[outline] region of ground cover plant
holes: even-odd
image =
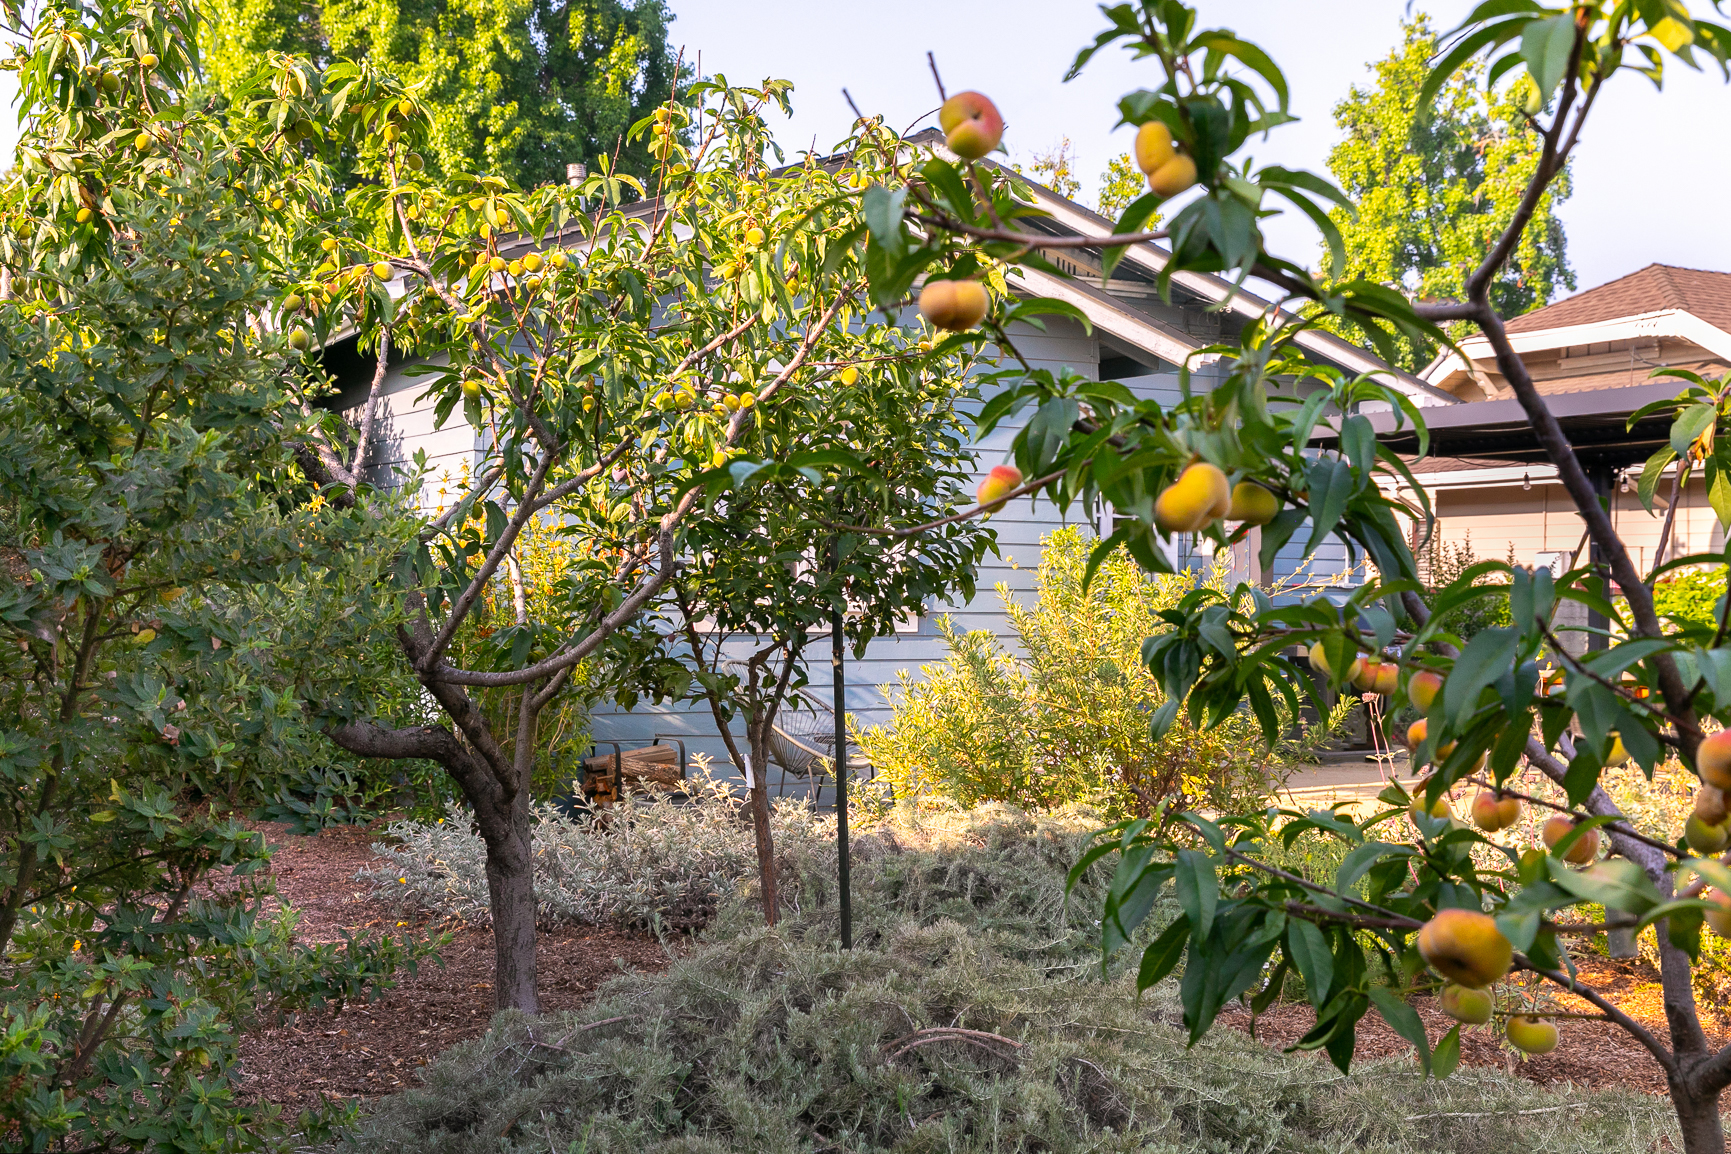
[[[486,1037],[454,1048],[425,1072],[425,1086],[381,1103],[344,1149],[410,1154],[568,1150],[708,1154],[724,1151],[1155,1151],[1171,1154],[1256,1150],[1310,1154],[1347,1147],[1390,1154],[1445,1149],[1471,1154],[1523,1150],[1577,1154],[1647,1149],[1676,1135],[1663,1101],[1632,1093],[1557,1092],[1478,1068],[1438,1084],[1409,1060],[1379,1062],[1345,1077],[1310,1057],[1281,1055],[1241,1034],[1225,1032],[1188,1047],[1172,982],[1138,999],[1130,973],[1099,974],[1094,916],[1111,876],[1096,866],[1062,902],[1067,871],[1100,819],[1088,811],[1030,814],[997,804],[971,810],[903,804],[868,828],[856,846],[853,950],[839,951],[833,848],[823,841],[787,841],[783,920],[767,930],[747,896],[728,899],[696,950],[664,974],[619,977],[582,1013],[533,1017],[504,1013]],[[1169,899],[1150,920],[1163,924],[1179,913]]]
[[[892,706],[891,721],[856,735],[878,778],[902,799],[930,793],[967,808],[983,801],[1002,801],[1033,809],[1073,803],[1091,806],[1112,818],[1149,815],[1164,807],[1232,810],[1268,796],[1342,724],[1353,702],[1342,698],[1319,725],[1296,723],[1278,745],[1269,749],[1250,715],[1235,714],[1210,727],[1181,721],[1162,737],[1151,733],[1150,719],[1166,701],[1158,680],[1141,661],[1144,640],[1170,627],[1162,616],[1198,588],[1227,593],[1228,570],[1224,565],[1169,574],[1145,574],[1121,551],[1103,559],[1085,584],[1093,538],[1068,527],[1043,538],[1032,604],[1024,604],[999,587],[1015,642],[1007,645],[987,630],[959,634],[946,618],[937,623],[951,655],[884,688]]]
[[[1458,1031],[1432,1046],[1406,998],[1440,989],[1462,1023],[1497,1017],[1514,1047],[1542,1054],[1562,1039],[1549,1013],[1498,1011],[1491,988],[1516,969],[1575,994],[1628,1033],[1663,1070],[1688,1154],[1722,1154],[1721,1092],[1731,1083],[1731,1048],[1714,1049],[1702,1028],[1693,979],[1705,929],[1731,936],[1731,833],[1724,790],[1731,787],[1730,602],[1711,625],[1659,618],[1653,584],[1674,567],[1731,565],[1731,555],[1697,554],[1639,571],[1574,450],[1505,330],[1495,290],[1564,173],[1594,106],[1639,74],[1658,85],[1669,67],[1714,68],[1730,78],[1731,31],[1678,2],[1483,3],[1443,37],[1415,103],[1424,108],[1464,70],[1483,77],[1489,101],[1514,97],[1538,144],[1522,194],[1451,300],[1415,300],[1388,285],[1347,277],[1343,235],[1323,207],[1351,202],[1320,175],[1253,161],[1249,142],[1289,121],[1287,81],[1272,57],[1175,0],[1143,0],[1103,8],[1110,26],[1076,56],[1072,77],[1115,44],[1148,67],[1152,87],[1126,94],[1115,111],[1137,131],[1136,157],[1151,191],[1126,209],[1111,233],[1055,238],[1020,227],[1016,184],[982,161],[1000,145],[1006,126],[985,94],[939,92],[947,149],[916,154],[896,186],[869,193],[876,295],[893,299],[924,275],[935,325],[994,325],[988,302],[965,287],[984,261],[1047,263],[1044,253],[1078,245],[1103,251],[1106,276],[1130,243],[1167,241],[1160,284],[1186,269],[1261,279],[1299,311],[1266,310],[1206,374],[1181,374],[1182,399],[1170,407],[1071,373],[1008,368],[982,414],[983,432],[1016,414],[1015,471],[1092,520],[1109,504],[1119,526],[1097,556],[1121,544],[1149,571],[1167,571],[1173,535],[1201,533],[1224,547],[1259,529],[1263,565],[1291,541],[1312,556],[1331,535],[1377,570],[1342,606],[1320,597],[1295,606],[1195,592],[1142,652],[1167,694],[1154,728],[1165,733],[1182,709],[1209,724],[1247,707],[1273,742],[1281,736],[1275,697],[1294,701],[1309,683],[1287,655],[1300,644],[1334,685],[1373,686],[1425,713],[1405,735],[1427,777],[1417,799],[1391,788],[1387,810],[1357,822],[1337,813],[1267,812],[1120,824],[1090,854],[1115,857],[1122,869],[1103,909],[1103,948],[1113,954],[1170,884],[1185,912],[1142,952],[1141,983],[1152,986],[1184,963],[1181,993],[1191,1039],[1203,1038],[1229,1000],[1266,1004],[1297,970],[1318,1015],[1301,1043],[1350,1068],[1358,1022],[1372,1010],[1413,1042],[1427,1071],[1446,1075],[1458,1062]],[[1398,360],[1403,346],[1450,345],[1444,324],[1482,336],[1584,523],[1594,551],[1565,575],[1487,561],[1435,591],[1421,585],[1408,534],[1429,535],[1433,513],[1408,464],[1381,442],[1362,405],[1387,410],[1419,430],[1418,456],[1428,451],[1421,412],[1401,390],[1304,363],[1293,337],[1324,321]],[[1684,371],[1662,370],[1681,381],[1677,396],[1635,412],[1672,414],[1672,434],[1642,470],[1646,504],[1669,469],[1678,487],[1700,468],[1721,522],[1731,524],[1731,387]],[[1631,1018],[1576,975],[1568,956],[1582,911],[1599,906],[1655,928],[1667,1018],[1657,1033]],[[1632,829],[1599,783],[1604,768],[1632,759],[1648,772],[1674,754],[1700,781],[1691,818],[1656,839]],[[1291,207],[1318,224],[1328,251],[1320,273],[1265,249],[1260,215]],[[1518,790],[1520,772],[1546,776],[1567,794],[1536,846],[1499,846],[1485,837],[1540,801]],[[1348,850],[1334,882],[1316,883],[1272,865],[1269,847],[1312,829]],[[1570,599],[1607,620],[1583,657],[1565,656],[1555,610]],[[1487,623],[1469,640],[1444,628],[1450,611],[1480,598],[1506,600],[1509,624]],[[1461,782],[1478,786],[1473,829],[1441,810],[1442,792]],[[1540,687],[1538,660],[1561,660],[1562,680]],[[1508,583],[1477,584],[1494,570]]]

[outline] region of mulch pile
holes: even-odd
[[[415,1071],[453,1044],[485,1033],[492,1016],[493,943],[490,931],[404,920],[373,899],[355,873],[372,862],[370,833],[338,828],[313,836],[288,835],[278,826],[260,825],[276,851],[272,866],[279,893],[300,912],[296,938],[307,943],[340,941],[345,930],[353,936],[453,933],[453,940],[439,952],[443,966],[429,959],[380,1000],[331,1012],[303,1014],[285,1024],[258,1029],[241,1041],[243,1099],[276,1102],[291,1115],[324,1099],[372,1098],[415,1086]],[[573,927],[538,934],[538,986],[543,1011],[569,1010],[587,1004],[605,979],[621,971],[656,971],[672,961],[655,937],[600,927]]]
[[[1525,1056],[1503,1043],[1500,1024],[1462,1028],[1462,1065],[1504,1068],[1509,1074],[1543,1085],[1604,1089],[1620,1087],[1661,1095],[1667,1091],[1663,1071],[1646,1049],[1619,1026],[1603,1020],[1558,1019],[1561,1043],[1550,1055]],[[1620,1009],[1668,1044],[1658,972],[1645,962],[1612,960],[1585,952],[1576,959],[1580,979],[1608,997]],[[1294,1044],[1315,1025],[1314,1012],[1308,1003],[1278,1003],[1254,1020],[1254,1037],[1282,1049]],[[1373,1008],[1358,1024],[1355,1060],[1401,1056],[1417,1061],[1412,1045],[1387,1026]],[[1430,997],[1412,1001],[1433,1046],[1455,1024]],[[1545,983],[1542,987],[1553,1000],[1548,1009],[1590,1013],[1594,1007]],[[1713,1008],[1701,1005],[1710,1044],[1718,1048],[1731,1041],[1725,1020],[1708,1018]],[[1220,1015],[1221,1023],[1246,1032],[1253,1030],[1249,1011],[1235,1006]]]

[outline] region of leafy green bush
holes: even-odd
[[[862,749],[899,798],[935,793],[965,807],[994,800],[1037,809],[1068,803],[1092,805],[1111,817],[1147,816],[1169,800],[1181,807],[1222,807],[1264,795],[1345,718],[1349,704],[1342,704],[1325,725],[1303,727],[1300,738],[1270,752],[1247,712],[1208,729],[1181,723],[1160,741],[1152,739],[1149,720],[1165,699],[1141,657],[1142,641],[1168,627],[1160,616],[1198,586],[1225,590],[1226,569],[1146,575],[1120,550],[1107,557],[1084,592],[1083,579],[1092,540],[1070,527],[1047,536],[1037,577],[1037,600],[1031,608],[1013,599],[1005,585],[998,588],[1024,657],[1006,648],[989,631],[958,633],[946,618],[937,624],[951,650],[947,663],[929,665],[884,691],[892,702],[892,721],[856,734]]]
[[[851,1154],[1013,1151],[1302,1154],[1348,1148],[1406,1154],[1443,1149],[1469,1154],[1582,1154],[1655,1148],[1675,1135],[1664,1102],[1640,1095],[1555,1092],[1492,1071],[1466,1070],[1444,1083],[1423,1079],[1410,1061],[1370,1063],[1350,1078],[1335,1077],[1312,1058],[1281,1055],[1239,1033],[1223,1030],[1189,1049],[1173,999],[1163,986],[1139,1001],[1127,975],[1099,976],[1090,922],[1108,877],[1096,866],[1064,905],[1064,874],[1099,819],[1080,810],[1031,815],[997,804],[966,813],[942,805],[904,803],[859,839],[854,878],[855,949],[838,951],[833,855],[823,841],[808,842],[789,860],[791,910],[776,930],[765,930],[746,900],[727,901],[702,946],[663,974],[617,978],[585,1012],[531,1018],[505,1012],[488,1035],[450,1050],[425,1072],[425,1086],[384,1102],[345,1149],[378,1154],[595,1154],[847,1151]]]
[[[1717,567],[1709,569],[1693,569],[1674,571],[1655,581],[1653,592],[1655,611],[1664,617],[1711,628],[1717,625],[1716,603],[1726,594],[1726,569]]]

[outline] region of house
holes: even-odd
[[[1711,378],[1731,370],[1731,273],[1655,265],[1513,319],[1505,325],[1514,345],[1610,508],[1612,519],[1643,573],[1665,559],[1724,548],[1724,532],[1708,505],[1699,471],[1676,496],[1678,507],[1662,558],[1658,552],[1677,469],[1668,469],[1656,492],[1656,513],[1647,513],[1635,491],[1643,462],[1669,439],[1670,415],[1662,414],[1627,428],[1628,417],[1645,404],[1674,397],[1688,382],[1652,374],[1666,367],[1688,369]],[[1435,542],[1446,551],[1469,545],[1476,557],[1566,569],[1583,543],[1584,526],[1481,335],[1436,358],[1419,376],[1462,403],[1427,413],[1432,455],[1412,466],[1437,515]],[[1417,451],[1413,436],[1395,431],[1388,417],[1373,418],[1385,442],[1402,451]]]
[[[1247,322],[1266,314],[1271,304],[1212,275],[1184,272],[1172,276],[1170,302],[1161,300],[1155,284],[1169,254],[1151,242],[1133,247],[1103,282],[1098,251],[1067,249],[1054,258],[1074,279],[1026,269],[1016,290],[1068,301],[1090,320],[1091,331],[1070,318],[1048,318],[1045,332],[1024,323],[1010,333],[1021,354],[1034,368],[1068,368],[1089,377],[1120,380],[1139,396],[1174,402],[1181,397],[1176,369],[1186,361],[1205,382],[1217,357],[1200,351],[1218,342],[1234,340]],[[993,517],[1001,558],[987,556],[980,575],[980,594],[967,604],[935,605],[896,634],[873,641],[861,660],[848,660],[846,708],[862,725],[886,721],[890,712],[880,687],[895,681],[897,672],[944,659],[947,650],[932,621],[939,613],[949,614],[960,629],[1010,634],[1006,615],[994,586],[1004,583],[1014,595],[1030,593],[1042,538],[1064,523],[1052,505],[1021,499]],[[421,390],[401,365],[388,369],[376,450],[366,465],[383,482],[423,450],[434,468],[429,503],[441,504],[440,474],[455,478],[476,459],[477,435],[458,418],[435,430],[431,404],[415,400]],[[640,707],[629,712],[603,709],[592,718],[592,734],[603,741],[637,742],[672,734],[723,764],[728,759],[707,707]],[[1354,375],[1369,372],[1403,390],[1420,406],[1436,408],[1461,404],[1456,396],[1418,377],[1395,370],[1362,349],[1329,333],[1312,330],[1297,338],[1312,359]],[[1049,215],[1031,225],[1056,235],[1109,234],[1112,222],[1040,185],[1026,182],[1028,191]],[[340,407],[352,407],[364,399],[372,374],[371,360],[339,345],[327,360],[345,388]],[[979,474],[1000,462],[1017,429],[1006,424],[979,447]],[[1266,579],[1287,578],[1301,562],[1301,534],[1277,559]],[[1312,573],[1345,570],[1345,548],[1337,543],[1310,566]],[[1254,539],[1233,560],[1247,577],[1259,545]],[[829,701],[828,678],[814,670],[814,696]]]

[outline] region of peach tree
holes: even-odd
[[[609,696],[623,704],[687,695],[700,668],[667,637],[678,591],[702,605],[733,604],[745,559],[767,563],[840,514],[893,511],[924,523],[952,512],[960,457],[955,449],[875,461],[855,447],[861,425],[896,412],[915,430],[958,441],[952,404],[967,395],[956,353],[984,338],[972,335],[944,345],[864,323],[873,309],[899,303],[867,295],[869,186],[894,163],[898,141],[875,123],[862,123],[835,160],[780,164],[764,114],[787,103],[788,85],[772,81],[752,90],[701,81],[633,126],[658,163],[650,183],[601,168],[580,185],[520,189],[489,173],[431,179],[419,156],[430,127],[417,97],[367,63],[339,62],[320,72],[283,57],[273,67],[300,80],[278,86],[269,114],[304,141],[357,144],[365,181],[338,201],[303,196],[274,319],[307,354],[307,381],[317,379],[316,347],[349,330],[375,351],[377,369],[353,423],[330,419],[308,440],[303,465],[332,503],[347,504],[375,484],[415,483],[441,500],[392,571],[393,607],[345,617],[344,628],[394,636],[397,668],[425,692],[419,716],[392,715],[325,682],[306,687],[333,742],[357,756],[436,763],[460,789],[486,846],[499,1008],[536,1009],[532,818],[534,772],[555,703]],[[392,352],[407,357],[439,424],[463,421],[476,432],[474,463],[459,476],[386,478],[371,472],[366,447]],[[515,579],[519,546],[530,528],[567,537],[576,560],[507,627],[472,629],[490,592]],[[911,586],[889,565],[859,566],[849,581],[937,591],[970,581],[980,531],[969,525],[919,547],[929,561]],[[762,829],[769,799],[757,788],[751,799]],[[760,844],[766,878],[774,871],[767,839]],[[744,608],[722,615],[760,625]],[[806,590],[827,605],[835,589]]]
[[[1077,868],[1108,857],[1118,864],[1102,920],[1105,953],[1125,947],[1167,891],[1182,912],[1142,950],[1138,983],[1145,988],[1179,970],[1186,1027],[1200,1038],[1230,1001],[1266,1008],[1296,972],[1317,1014],[1300,1045],[1349,1066],[1358,1022],[1373,1010],[1414,1045],[1427,1072],[1444,1075],[1458,1062],[1460,1029],[1498,1014],[1494,986],[1513,970],[1530,971],[1630,1033],[1664,1070],[1687,1151],[1723,1151],[1718,1096],[1731,1081],[1731,1052],[1708,1045],[1690,980],[1704,925],[1731,935],[1725,788],[1731,787],[1731,685],[1724,601],[1713,625],[1664,626],[1653,606],[1653,581],[1677,566],[1727,564],[1718,553],[1678,558],[1641,573],[1503,326],[1490,293],[1545,193],[1572,155],[1594,105],[1631,71],[1659,84],[1667,67],[1725,68],[1731,33],[1671,0],[1546,5],[1526,0],[1484,2],[1442,41],[1419,104],[1468,67],[1515,89],[1542,149],[1519,206],[1453,301],[1414,302],[1389,286],[1342,278],[1342,239],[1324,208],[1352,206],[1321,176],[1248,160],[1246,146],[1288,120],[1286,79],[1267,53],[1172,0],[1106,5],[1110,27],[1077,56],[1072,77],[1098,52],[1119,45],[1150,66],[1158,83],[1118,102],[1151,191],[1126,209],[1109,235],[1055,236],[1027,225],[1040,212],[987,157],[1005,128],[990,100],[975,92],[947,97],[941,117],[947,148],[911,149],[897,183],[879,192],[868,261],[875,291],[894,296],[926,274],[933,312],[957,325],[980,324],[1012,350],[1001,312],[956,286],[1004,262],[1058,270],[1049,257],[1069,247],[1100,251],[1107,276],[1130,245],[1167,244],[1160,288],[1185,270],[1272,284],[1285,306],[1254,319],[1208,372],[1182,372],[1182,400],[1165,406],[1072,374],[1006,369],[981,426],[1023,413],[1016,466],[1060,506],[1111,507],[1121,526],[1097,547],[1099,557],[1122,544],[1147,569],[1167,570],[1172,536],[1189,533],[1226,547],[1259,526],[1263,565],[1291,541],[1309,555],[1333,538],[1375,573],[1344,604],[1193,593],[1142,651],[1170,700],[1153,724],[1162,731],[1183,708],[1203,726],[1246,709],[1277,739],[1276,699],[1296,705],[1311,682],[1289,655],[1298,646],[1336,687],[1351,679],[1425,715],[1407,736],[1427,774],[1415,797],[1391,787],[1382,812],[1173,813],[1112,827]],[[1422,414],[1392,386],[1305,363],[1294,337],[1319,323],[1356,334],[1391,358],[1397,338],[1452,347],[1443,326],[1482,333],[1604,559],[1561,575],[1486,562],[1434,593],[1421,584],[1403,526],[1433,520],[1407,462],[1378,441],[1364,408],[1390,409],[1424,436]],[[1581,910],[1598,906],[1657,937],[1666,1025],[1650,1030],[1578,976],[1568,941],[1608,928]],[[1600,784],[1605,767],[1630,758],[1645,771],[1676,757],[1702,780],[1688,829],[1644,834],[1620,812]],[[1723,478],[1724,383],[1697,380],[1676,401],[1671,444],[1648,465],[1645,497],[1673,460]],[[1321,272],[1266,251],[1261,224],[1284,204],[1316,223],[1329,252]],[[1538,847],[1488,837],[1534,799],[1520,778],[1548,778],[1564,795]],[[1275,865],[1270,851],[1310,833],[1338,841],[1344,861],[1332,879],[1305,878]],[[1612,622],[1600,647],[1574,654],[1557,638],[1556,609],[1573,600]],[[1485,629],[1464,643],[1439,624],[1451,609],[1482,597],[1506,598],[1512,625]],[[1501,1013],[1509,1043],[1534,1054],[1558,1045],[1557,1027],[1543,1013]],[[1409,999],[1429,992],[1459,1023],[1433,1045]],[[1469,784],[1479,790],[1472,826],[1452,818],[1444,795]],[[1560,663],[1561,678],[1540,685],[1540,661]],[[1497,571],[1504,585],[1474,584]]]

